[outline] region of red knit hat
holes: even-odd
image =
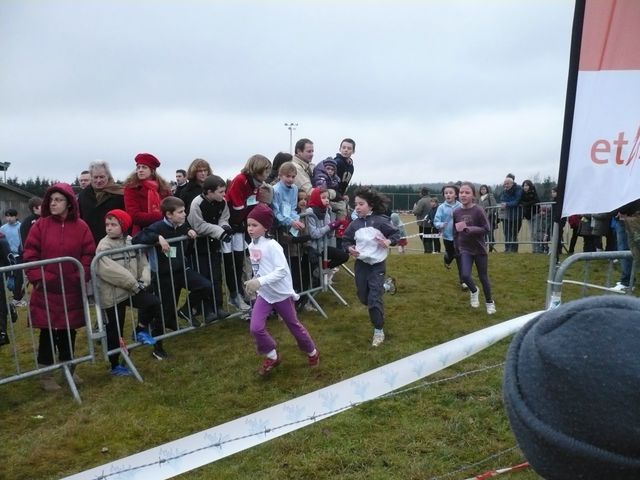
[[[136,165],[141,164],[145,165],[154,170],[156,170],[160,165],[160,161],[156,157],[151,154],[147,153],[140,153],[136,155],[135,159]]]
[[[325,190],[315,187],[311,190],[307,205],[310,207],[326,208],[325,207],[322,202],[321,194],[327,191],[325,188]]]
[[[123,235],[130,230],[132,223],[132,219],[130,215],[126,211],[119,209],[112,209],[105,215],[105,219],[109,217],[115,217],[119,223],[122,229]]]
[[[272,210],[264,203],[258,203],[249,213],[247,217],[249,219],[253,219],[262,225],[266,230],[270,230],[273,224],[274,219]]]

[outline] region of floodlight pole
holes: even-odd
[[[295,130],[299,123],[295,123],[291,122],[292,123],[284,123],[284,126],[288,128],[289,132],[290,140],[290,154],[293,155],[293,145],[292,140],[293,130]]]

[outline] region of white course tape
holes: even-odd
[[[486,348],[519,330],[522,326],[541,312],[535,312],[472,333],[313,392],[200,432],[68,477],[62,480],[120,480],[167,479],[210,463],[278,437],[350,408],[354,405],[373,399],[414,382],[456,363]]]

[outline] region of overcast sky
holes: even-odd
[[[113,1],[47,1],[1,0],[0,11],[0,161],[11,162],[7,176],[25,179],[35,176],[70,181],[94,159],[108,160],[116,178],[123,179],[134,167],[133,158],[137,152],[149,151],[161,160],[160,172],[166,179],[198,157],[208,159],[217,175],[233,177],[251,154],[260,153],[272,158],[279,151],[289,151],[289,133],[284,122],[299,123],[292,140],[306,136],[315,142],[315,161],[334,155],[342,138],[351,137],[357,141],[354,182],[369,184],[398,184],[462,180],[496,184],[512,171],[519,181],[536,176],[557,178],[574,2],[569,0],[469,1],[450,0],[365,2],[361,1],[213,1],[195,0]]]

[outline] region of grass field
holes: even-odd
[[[441,255],[391,254],[387,272],[398,279],[398,295],[385,297],[387,342],[379,349],[370,348],[371,329],[365,308],[357,303],[352,279],[343,271],[336,275],[334,285],[350,304],[345,308],[328,292],[317,297],[330,318],[326,319],[315,313],[303,313],[300,317],[316,341],[321,354],[321,366],[311,371],[280,321],[272,320],[269,325],[285,361],[268,379],[255,375],[259,362],[245,321],[229,320],[165,341],[170,358],[160,363],[151,357],[149,348],[134,349],[132,357],[146,382],[110,377],[105,361],[80,366],[82,406],[75,403],[67,389],[53,394],[43,393],[36,378],[0,386],[0,417],[2,437],[0,479],[52,479],[93,467],[225,422],[309,392],[487,326],[543,308],[548,256],[523,253],[517,255],[491,254],[489,266],[498,313],[489,317],[483,309],[471,310],[467,293],[460,290],[454,270],[444,270]],[[465,361],[429,378],[424,386],[386,399],[373,401],[278,439],[178,477],[191,480],[248,478],[277,479],[394,479],[467,478],[490,469],[519,463],[524,459],[517,449],[477,466],[446,477],[442,476],[515,446],[504,412],[501,396],[501,366],[444,383],[428,384],[432,380],[449,378],[461,372],[502,364],[509,341],[505,340]],[[538,477],[530,470],[501,476],[525,480]],[[0,363],[11,362],[6,350],[0,350]],[[18,325],[25,325],[24,312]],[[418,250],[417,239],[410,246]]]

